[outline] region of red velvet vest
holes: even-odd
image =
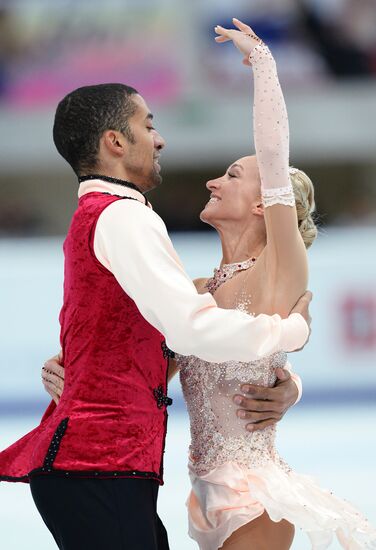
[[[93,249],[94,233],[99,214],[116,200],[132,200],[102,193],[89,193],[80,199],[64,244],[65,263],[64,302],[60,315],[61,341],[65,371],[65,386],[58,407],[51,403],[38,427],[0,454],[0,480],[13,481],[28,481],[30,475],[55,475],[87,477],[130,477],[153,478],[162,483],[164,445],[167,420],[166,406],[172,401],[166,396],[168,355],[163,336],[144,319],[133,300],[125,293],[112,274],[96,259]]]

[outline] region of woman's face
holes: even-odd
[[[248,156],[240,159],[230,165],[225,174],[219,178],[208,181],[206,185],[211,194],[208,202],[200,215],[200,219],[214,227],[218,227],[223,222],[249,222],[256,212],[260,211],[261,198],[260,179],[258,168],[256,160],[256,156]]]

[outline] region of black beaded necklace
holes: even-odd
[[[91,175],[79,176],[78,180],[80,184],[85,181],[90,180],[95,180],[97,179],[105,181],[125,187],[130,188],[137,191],[143,195],[145,199],[145,204],[148,205],[148,200],[144,194],[137,185],[134,184],[125,180],[120,179],[108,176],[96,174]]]

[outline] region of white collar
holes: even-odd
[[[103,180],[97,179],[91,180],[86,180],[80,183],[78,194],[79,198],[89,193],[96,192],[108,193],[124,197],[130,197],[135,199],[144,204],[146,203],[144,195],[140,192],[136,190],[113,183],[107,182]]]

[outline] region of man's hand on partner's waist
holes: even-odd
[[[233,398],[234,402],[240,407],[237,412],[238,417],[249,421],[244,427],[249,431],[257,431],[265,428],[280,421],[286,412],[296,401],[298,397],[298,390],[295,382],[292,380],[291,375],[287,370],[279,368],[275,370],[278,378],[274,387],[266,387],[249,384],[245,384],[241,386],[242,395],[235,395]]]
[[[65,375],[64,368],[62,365],[62,356],[61,351],[59,354],[53,357],[46,361],[42,369],[42,379],[45,389],[49,394],[57,405],[59,401],[64,388],[64,379]]]

